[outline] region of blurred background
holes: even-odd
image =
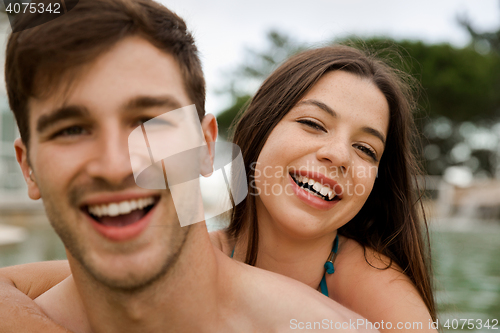
[[[256,0],[249,3],[221,0],[207,2],[200,0],[162,0],[164,4],[184,18],[195,36],[201,55],[208,85],[207,112],[216,114],[223,139],[227,137],[230,124],[264,79],[286,58],[302,49],[337,43],[350,43],[369,50],[382,52],[395,66],[412,74],[420,83],[419,108],[415,117],[421,134],[422,162],[426,176],[420,180],[425,186],[425,204],[431,229],[431,241],[440,324],[449,319],[500,320],[500,0],[441,0],[437,1],[357,0],[348,1],[328,0],[311,0],[307,4],[280,0]],[[42,202],[30,202],[14,154],[12,142],[19,135],[8,106],[2,74],[0,88],[0,267],[36,261],[65,258],[64,248],[45,217]],[[8,29],[6,14],[0,14],[3,34],[0,34],[0,44],[4,47]],[[209,221],[209,229],[221,227],[220,221]],[[485,327],[477,332],[491,330]],[[3,50],[0,57],[4,61]]]

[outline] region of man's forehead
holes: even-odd
[[[122,108],[127,109],[145,107],[162,104],[173,109],[192,104],[187,94],[179,66],[173,56],[159,49],[141,37],[127,37],[107,52],[90,63],[68,71],[61,78],[57,84],[57,88],[48,90],[46,94],[36,98],[30,98],[28,105],[31,114],[36,117],[70,105],[83,106],[91,110],[102,108],[106,110]]]

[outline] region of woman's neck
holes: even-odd
[[[289,235],[278,229],[277,224],[270,220],[270,216],[262,216],[266,214],[260,214],[259,219],[259,229],[258,252],[257,261],[255,266],[270,271],[289,277],[304,283],[316,289],[318,286],[325,272],[324,265],[331,251],[337,232],[335,231],[325,235],[311,239],[303,239]],[[236,244],[234,258],[243,261],[245,260],[249,234],[243,233]]]

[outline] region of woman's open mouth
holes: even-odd
[[[290,174],[291,177],[296,184],[307,192],[308,192],[319,198],[320,198],[328,202],[337,201],[341,199],[336,195],[334,190],[327,185],[321,183],[314,180],[298,174]]]

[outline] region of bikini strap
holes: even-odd
[[[338,248],[338,244],[339,242],[338,233],[335,238],[332,250],[324,266],[326,273],[331,274],[333,274],[335,271],[333,263],[334,263],[337,254]]]
[[[334,240],[334,244],[332,250],[328,259],[324,266],[326,271],[322,278],[321,282],[320,283],[320,289],[322,294],[328,297],[329,297],[328,288],[327,289],[326,278],[326,273],[331,274],[333,274],[335,270],[334,269],[333,263],[338,250],[338,245],[339,241],[338,238],[338,234]],[[230,257],[233,258],[235,250],[235,246],[234,246]]]
[[[338,250],[338,246],[339,240],[337,235],[334,241],[333,247],[329,257],[327,261],[324,266],[325,270],[325,272],[320,283],[320,290],[322,294],[328,297],[329,297],[329,294],[326,281],[326,274],[332,274],[335,272],[333,264]]]
[[[320,289],[322,294],[328,297],[329,297],[329,294],[326,282],[325,274],[324,274],[320,283]]]

